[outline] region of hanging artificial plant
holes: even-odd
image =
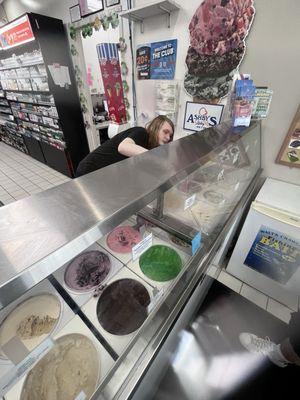
[[[74,44],[72,44],[70,49],[72,56],[74,56],[78,55],[78,52]]]
[[[76,38],[76,28],[72,25],[71,24],[69,31],[70,36],[72,40],[75,40]]]
[[[102,23],[101,25],[101,21],[99,17],[97,16],[95,19],[94,24],[93,22],[93,26],[96,31],[99,31],[101,27]]]
[[[125,96],[124,99],[124,103],[127,110],[130,106],[130,104],[127,98]]]
[[[124,92],[128,92],[129,91],[129,87],[127,81],[125,80],[122,81],[123,87]]]
[[[125,61],[122,61],[121,64],[121,73],[124,77],[125,76],[128,74],[128,69],[127,65]]]
[[[119,18],[117,13],[115,12],[114,12],[110,15],[109,19],[110,18],[111,27],[114,29],[118,27],[119,25]]]
[[[119,39],[119,43],[117,45],[119,51],[124,52],[126,51],[127,47],[127,45],[125,41],[125,38],[121,37]]]
[[[88,36],[92,36],[93,32],[93,28],[92,24],[89,23],[89,24],[84,25],[81,29],[81,33],[83,38],[86,38]]]

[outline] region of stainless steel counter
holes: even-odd
[[[3,308],[108,232],[120,222],[153,200],[159,192],[167,190],[177,182],[209,160],[211,152],[222,148],[229,142],[236,139],[236,134],[224,123],[222,126],[189,136],[136,157],[126,160],[54,188],[4,207],[0,209],[0,309]],[[257,127],[259,123],[255,123],[249,128],[245,129],[244,133]]]

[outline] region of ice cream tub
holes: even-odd
[[[8,384],[12,379],[13,371],[20,365],[23,373],[31,366],[33,358],[38,359],[41,355],[45,346],[45,342],[60,330],[74,317],[74,313],[57,292],[50,282],[46,279],[25,294],[19,299],[12,303],[1,312],[0,319],[0,394],[6,390]],[[30,357],[33,351],[35,357]]]
[[[54,273],[56,280],[60,283],[73,299],[80,307],[88,301],[92,297],[99,286],[105,285],[108,280],[113,276],[124,266],[121,261],[116,258],[105,249],[96,243],[81,253]],[[79,280],[80,286],[78,283]]]
[[[113,360],[107,352],[85,324],[81,320],[78,316],[75,316],[65,327],[54,336],[53,341],[53,346],[47,354],[40,360],[40,364],[36,364],[29,373],[17,382],[7,393],[5,397],[6,400],[29,400],[41,399],[40,390],[49,395],[55,393],[56,398],[63,398],[67,400],[75,399],[80,397],[88,400],[103,380],[114,364]],[[60,351],[59,357],[54,353]],[[59,347],[55,350],[57,343]],[[77,375],[75,380],[73,375]],[[71,364],[72,368],[68,368]],[[77,347],[74,352],[74,347]]]
[[[101,246],[105,249],[124,264],[127,264],[132,258],[132,247],[139,243],[142,239],[142,235],[140,233],[138,229],[135,225],[131,220],[126,220],[106,235],[101,238],[98,242]]]
[[[142,305],[143,318],[135,325],[135,323],[130,324],[129,328],[122,331],[118,334],[110,333],[108,330],[116,333],[115,328],[111,329],[108,325],[112,326],[116,315],[115,321],[118,317],[118,307],[114,304],[114,300],[120,296],[112,296],[115,298],[112,300],[111,307],[106,308],[102,313],[106,319],[104,324],[105,328],[100,324],[99,319],[103,323],[104,319],[99,318],[99,308],[103,298],[101,299],[102,293],[98,298],[92,297],[82,308],[82,310],[97,329],[101,335],[118,355],[121,355],[129,344],[138,333],[140,329],[147,317],[148,313],[148,306],[152,303],[154,288],[149,285],[141,278],[135,274],[126,267],[125,267],[121,270],[109,280],[103,290],[103,296],[107,296],[107,288],[111,285],[118,281],[127,280],[136,282],[138,292],[142,286],[144,289],[142,295],[143,296]],[[112,321],[112,325],[107,319],[110,314]],[[120,315],[121,319],[120,326],[122,323],[124,318]],[[134,325],[138,328],[136,330],[132,331]],[[109,299],[106,299],[107,304],[109,305]],[[147,312],[145,315],[145,308],[147,308]],[[120,309],[122,308],[123,304],[121,304]],[[129,334],[126,333],[131,330]]]

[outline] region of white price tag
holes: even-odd
[[[164,290],[162,289],[159,291],[156,290],[158,289],[154,289],[153,293],[154,295],[151,302],[148,307],[147,309],[149,314],[161,299],[164,295]],[[155,290],[157,291],[156,294],[154,294]]]
[[[85,395],[84,391],[81,391],[75,399],[76,400],[85,400],[86,398],[86,393]]]
[[[4,395],[11,387],[15,385],[18,380],[31,368],[54,346],[53,342],[50,338],[42,342],[38,347],[37,347],[21,362],[5,374],[0,380],[0,397],[4,396]]]
[[[132,248],[132,257],[133,261],[134,261],[139,258],[142,254],[152,246],[153,238],[153,234],[151,233],[148,235],[140,242]]]
[[[184,207],[184,210],[186,210],[191,207],[194,203],[196,198],[196,194],[193,194],[192,196],[187,199],[186,199]]]

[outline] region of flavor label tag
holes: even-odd
[[[161,299],[164,295],[164,290],[162,289],[158,291],[155,287],[153,291],[153,296],[152,300],[147,309],[148,311],[149,314]]]
[[[153,238],[153,234],[151,233],[148,235],[140,242],[132,248],[132,257],[133,261],[134,261],[139,258],[142,254],[152,246]]]
[[[192,240],[192,256],[194,256],[199,249],[201,245],[201,232],[198,232]]]
[[[81,391],[78,395],[74,400],[85,400],[86,398],[86,393],[85,395],[84,391]]]
[[[195,202],[196,198],[196,194],[193,194],[193,195],[185,200],[184,211],[191,207]]]
[[[12,361],[14,365],[17,365],[27,357],[29,353],[29,351],[23,343],[18,336],[15,336],[12,338],[6,343],[2,346],[2,351],[10,361]]]
[[[50,338],[42,342],[38,347],[37,347],[23,360],[4,375],[0,380],[0,397],[4,396],[4,395],[11,387],[15,385],[18,380],[44,356],[54,345],[53,341]]]

